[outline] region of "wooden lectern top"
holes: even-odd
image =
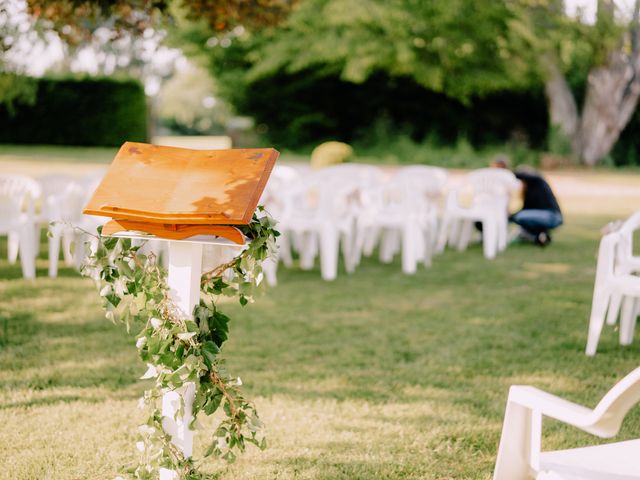
[[[167,238],[185,238],[192,235],[204,233],[204,229],[197,226],[220,226],[249,224],[263,190],[279,153],[274,149],[195,150],[130,142],[126,142],[120,149],[105,176],[84,210],[85,214],[106,216],[110,217],[121,226],[132,227]]]

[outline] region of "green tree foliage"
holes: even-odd
[[[378,72],[386,72],[392,76],[410,77],[427,89],[466,101],[472,96],[506,89],[525,88],[533,82],[528,64],[511,48],[509,23],[513,18],[513,12],[502,2],[476,2],[472,0],[431,1],[411,0],[306,0],[300,4],[280,26],[255,33],[227,34],[221,38],[213,52],[213,64],[217,74],[237,86],[238,71],[246,87],[263,78],[283,72],[290,74],[317,69],[326,74],[337,74],[345,81],[361,83]]]
[[[35,101],[37,90],[37,81],[12,73],[4,72],[0,72],[0,106],[5,108],[8,115],[14,116],[17,108],[21,105],[32,105]]]
[[[20,36],[24,34],[24,27],[15,22],[12,15],[16,7],[6,2],[0,2],[0,106],[4,106],[10,114],[14,114],[16,106],[20,104],[34,104],[37,87],[35,82],[24,78],[17,73],[11,66],[6,57],[7,53]]]

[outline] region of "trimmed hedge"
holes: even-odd
[[[233,101],[241,113],[256,117],[256,124],[263,124],[268,138],[278,146],[285,148],[309,146],[330,139],[351,143],[368,136],[373,125],[383,117],[396,132],[409,134],[417,142],[428,136],[434,137],[444,144],[454,144],[459,137],[467,138],[475,147],[515,140],[527,143],[534,148],[542,148],[546,141],[548,119],[543,87],[536,90],[519,92],[515,91],[497,93],[481,98],[472,98],[468,104],[464,104],[443,94],[430,91],[406,77],[391,77],[382,73],[374,75],[361,84],[345,82],[337,76],[311,71],[298,74],[281,74],[256,81]]]
[[[35,102],[31,105],[23,103],[14,105],[15,112],[11,114],[6,106],[0,105],[0,143],[100,146],[117,146],[128,140],[133,141],[145,141],[147,134],[146,98],[141,83],[132,80],[94,79],[37,79],[37,90]]]

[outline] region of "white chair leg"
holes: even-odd
[[[267,284],[271,287],[277,286],[277,273],[278,259],[274,256],[270,256],[263,261],[262,264],[263,273]]]
[[[408,222],[403,226],[402,233],[402,271],[406,274],[414,274],[417,269],[417,251],[418,247],[416,243],[418,231],[416,225],[412,222]]]
[[[49,260],[48,275],[49,277],[53,278],[57,277],[58,271],[58,263],[60,251],[61,237],[60,229],[54,226],[49,226],[50,237],[48,239],[48,262]]]
[[[320,234],[320,251],[321,273],[323,280],[328,281],[336,280],[337,274],[338,256],[339,238],[338,233],[332,224],[325,225]]]
[[[426,242],[426,235],[423,228],[416,227],[415,231],[416,251],[416,261],[420,262],[424,262],[426,249],[427,249]]]
[[[490,259],[494,259],[496,256],[498,248],[498,230],[496,222],[494,218],[489,218],[482,222],[483,228],[482,238],[483,240],[483,251],[485,258]]]
[[[540,450],[541,415],[533,412],[529,409],[514,402],[508,401],[504,419],[503,427],[494,471],[493,480],[529,480],[531,468],[532,459]]]
[[[435,253],[442,253],[446,247],[449,234],[449,231],[451,227],[451,218],[448,216],[444,216],[440,225],[435,246]]]
[[[595,287],[592,303],[592,308],[590,318],[587,344],[586,349],[586,355],[591,356],[595,355],[597,347],[605,319],[606,312],[609,301],[609,294],[600,287]]]
[[[32,225],[25,225],[21,230],[19,237],[19,245],[20,259],[23,276],[26,279],[35,279],[35,261],[36,257],[34,249],[35,245],[33,240],[34,230]]]
[[[311,232],[305,232],[302,236],[300,240],[300,265],[301,269],[306,270],[311,270],[313,267],[316,254],[316,237],[315,233]]]
[[[350,274],[355,271],[356,262],[354,257],[355,245],[354,246],[355,240],[351,234],[343,234],[340,239],[340,243],[343,255],[345,267],[346,272]]]
[[[355,236],[351,253],[350,261],[354,269],[360,264],[364,248],[366,242],[368,229],[365,227],[356,224]]]
[[[393,254],[396,231],[392,229],[384,229],[381,234],[381,237],[379,253],[379,258],[380,262],[386,264],[390,263],[393,259]]]
[[[379,238],[380,232],[378,228],[370,228],[365,231],[365,235],[362,252],[364,256],[368,257],[372,255]]]
[[[15,264],[17,260],[19,249],[20,236],[18,232],[14,231],[10,231],[8,234],[8,260],[10,264]]]
[[[457,218],[452,220],[450,226],[448,234],[448,246],[452,248],[456,248],[460,239],[460,236],[462,232],[464,221],[465,220]]]
[[[291,247],[289,237],[289,233],[283,232],[277,240],[278,247],[279,257],[284,265],[288,268],[292,267],[293,263],[293,260],[291,252]]]
[[[611,294],[609,306],[606,318],[606,323],[609,325],[615,325],[619,314],[622,300],[622,295],[617,293]]]
[[[620,322],[619,341],[621,345],[629,345],[632,343],[636,322],[636,318],[634,315],[635,305],[636,299],[633,297],[625,296],[622,304],[622,308],[620,318]]]
[[[430,225],[426,231],[424,237],[424,252],[423,263],[426,268],[432,265],[432,259],[435,241],[435,231]]]
[[[506,250],[508,242],[508,223],[506,218],[501,217],[498,222],[498,230],[497,247],[499,252]]]
[[[36,256],[36,258],[39,254],[40,248],[41,227],[37,222],[34,226],[33,238],[34,246],[34,252]]]
[[[633,317],[637,319],[637,318],[640,314],[640,297],[637,297],[635,300],[634,304]]]
[[[465,220],[461,222],[459,234],[456,247],[458,251],[463,251],[467,248],[470,241],[472,225],[472,222],[469,220]]]
[[[300,253],[304,247],[304,245],[305,233],[297,232],[291,232],[291,244],[293,251]]]

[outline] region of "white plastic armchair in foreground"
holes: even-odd
[[[602,399],[593,410],[545,392],[532,386],[518,385],[512,386],[509,393],[503,427],[493,480],[555,479],[574,480],[582,479],[599,480],[638,480],[640,476],[640,439],[587,447],[545,452],[541,452],[542,418],[548,417],[573,426],[588,433],[603,438],[611,438],[617,434],[624,418],[629,410],[640,401],[640,368],[636,368],[613,387]]]

